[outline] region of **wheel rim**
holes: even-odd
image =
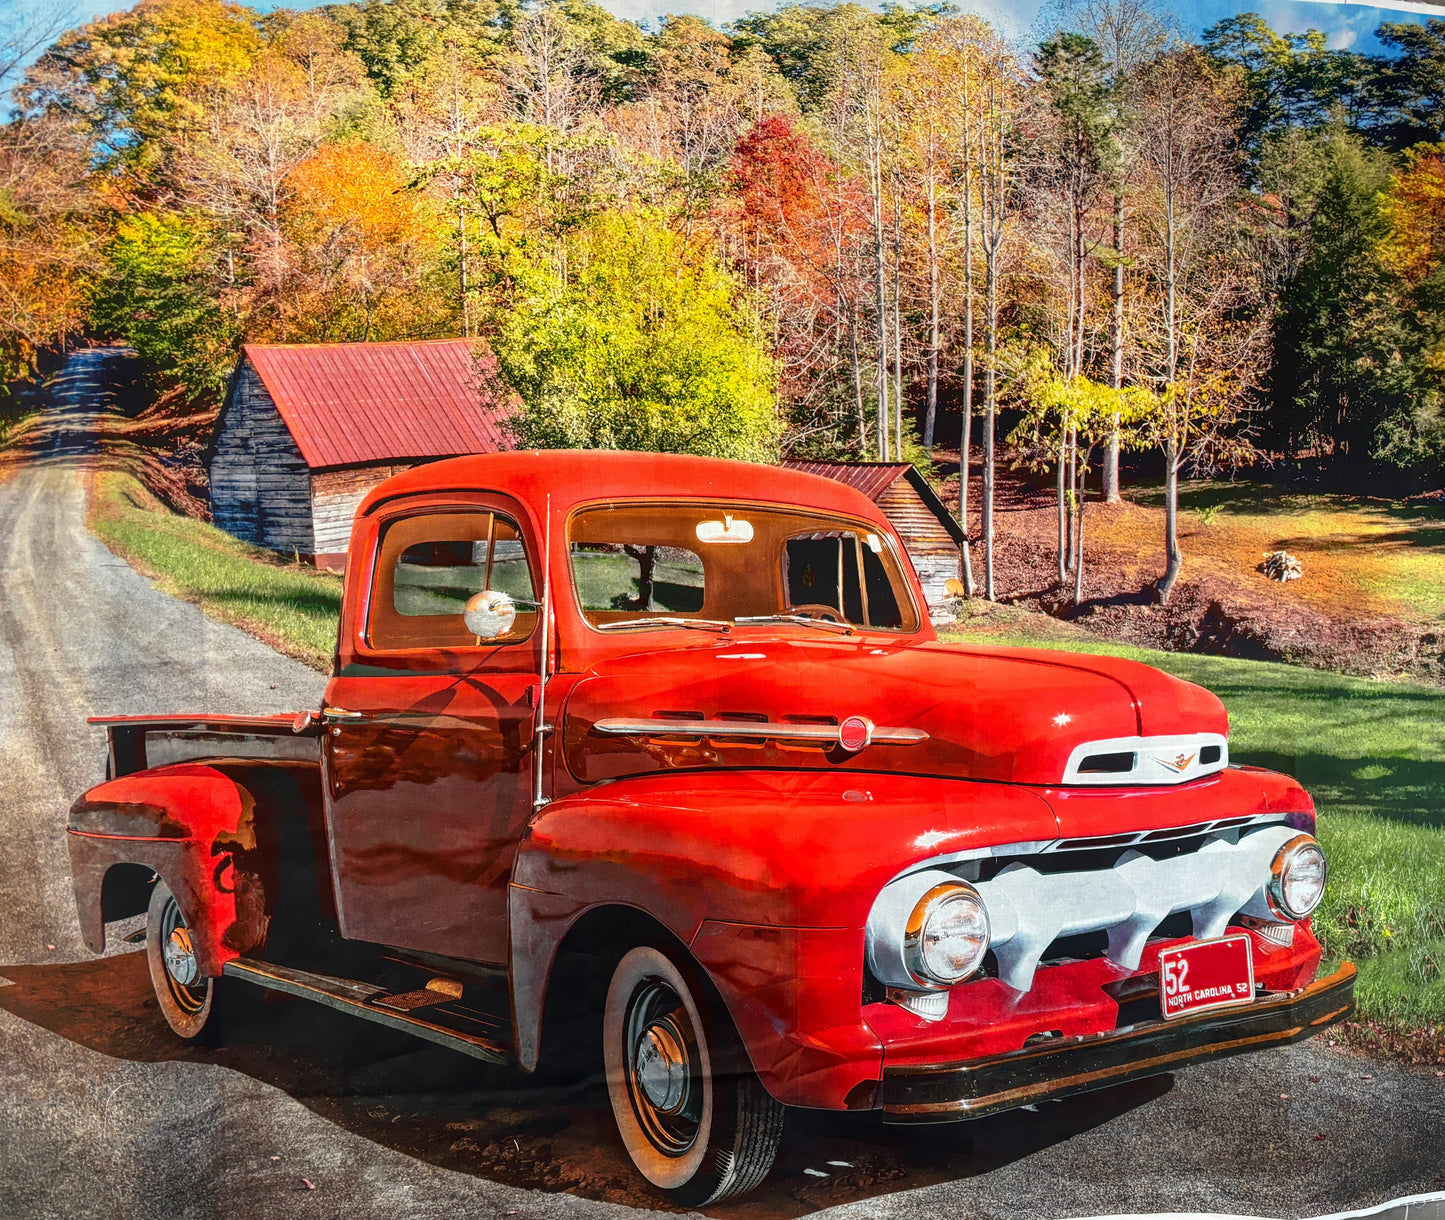
[[[205,1006],[208,990],[206,982],[201,978],[191,933],[174,899],[170,899],[165,906],[160,923],[160,944],[167,985],[174,1001],[185,1013],[198,1014]]]
[[[669,1157],[683,1157],[696,1143],[701,1127],[704,1093],[700,1079],[697,1037],[681,998],[665,980],[649,977],[634,992],[628,1006],[624,1031],[625,1079],[632,1108],[648,1141],[660,1152]]]

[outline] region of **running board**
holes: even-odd
[[[374,1006],[377,1000],[390,995],[390,988],[238,957],[224,964],[223,975],[310,1000],[386,1027],[404,1032],[491,1063],[512,1064],[513,1057],[507,1047],[477,1036],[458,1031],[425,1019]]]

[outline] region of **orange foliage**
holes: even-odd
[[[378,253],[395,246],[413,243],[429,244],[432,232],[426,222],[419,196],[407,189],[409,177],[399,157],[368,142],[323,146],[317,153],[296,167],[287,178],[293,194],[287,210],[290,231],[305,243],[333,241],[344,234],[368,253]]]
[[[1381,247],[1382,262],[1412,285],[1417,285],[1434,273],[1445,260],[1445,145],[1416,148],[1408,154],[1406,166],[1394,176],[1385,207],[1393,231]]]

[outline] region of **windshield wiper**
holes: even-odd
[[[651,616],[632,619],[617,620],[594,624],[595,628],[600,631],[609,631],[658,626],[671,626],[728,633],[732,627],[731,623],[715,620],[670,616]]]
[[[854,627],[847,623],[795,614],[774,613],[763,615],[739,616],[733,621],[739,624],[748,625],[774,623],[788,623],[828,630],[841,631],[846,634],[852,634]]]

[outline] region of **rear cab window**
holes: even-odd
[[[369,647],[379,651],[412,649],[486,647],[522,642],[531,636],[537,619],[535,583],[519,528],[509,516],[491,511],[427,513],[394,521],[385,526],[380,541],[366,635]],[[516,603],[516,618],[509,632],[485,646],[467,629],[463,616],[468,600],[487,588],[505,593]]]

